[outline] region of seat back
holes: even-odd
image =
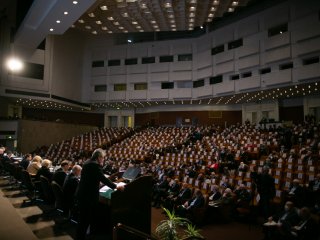
[[[34,191],[35,189],[35,187],[33,183],[30,175],[29,172],[25,171],[27,170],[22,170],[21,173],[21,179],[23,184],[27,189],[29,191]]]
[[[41,175],[40,178],[41,186],[43,194],[43,195],[45,202],[49,203],[53,203],[55,200],[51,185],[48,179],[45,177]]]
[[[57,183],[54,181],[53,180],[51,184],[53,192],[55,199],[55,207],[58,209],[63,209],[63,190],[61,186]]]

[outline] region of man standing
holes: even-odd
[[[270,204],[273,199],[275,196],[275,191],[276,193],[274,179],[269,173],[269,167],[264,166],[263,169],[262,173],[257,176],[257,190],[260,196],[260,199],[259,204],[262,210],[264,217],[266,218],[271,215],[270,214]]]
[[[82,240],[86,238],[86,233],[89,226],[93,224],[95,214],[98,210],[99,196],[99,185],[101,181],[104,184],[113,189],[123,190],[123,185],[122,187],[118,187],[112,182],[107,178],[103,175],[102,167],[104,160],[105,152],[101,149],[96,149],[91,158],[84,163],[82,169],[81,176],[77,193],[77,198],[79,205],[79,221],[76,238],[78,240]]]

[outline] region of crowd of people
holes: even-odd
[[[307,228],[308,224],[299,224],[307,221],[310,217],[319,216],[320,210],[320,174],[318,174],[318,163],[320,155],[320,145],[319,140],[320,126],[315,124],[296,125],[289,127],[271,127],[267,129],[260,129],[249,124],[235,125],[225,128],[217,126],[187,127],[149,127],[138,131],[133,129],[118,129],[116,134],[110,135],[107,145],[101,139],[101,134],[87,134],[88,138],[70,141],[65,145],[57,144],[50,147],[45,156],[33,156],[27,153],[21,162],[16,163],[37,179],[42,176],[59,184],[70,200],[67,205],[72,205],[78,184],[85,184],[86,175],[83,170],[89,167],[88,161],[93,158],[86,155],[80,145],[86,148],[87,152],[92,153],[94,149],[100,145],[104,148],[105,156],[98,164],[99,172],[109,175],[125,172],[130,166],[139,167],[141,175],[152,175],[154,180],[152,202],[154,207],[163,207],[176,211],[179,215],[187,217],[193,221],[202,223],[252,214],[254,207],[259,209],[257,216],[263,217],[266,221],[280,223],[272,225],[272,229],[264,226],[267,238],[301,239],[312,231],[315,237],[317,232],[313,227]],[[297,221],[285,222],[285,217],[276,218],[283,206],[293,207],[297,214]],[[2,167],[8,162],[14,162],[6,148],[0,148]],[[95,181],[114,186],[102,177]],[[91,219],[86,212],[81,219]],[[87,221],[82,228],[82,237],[84,230],[89,223]],[[100,130],[100,132],[114,132],[115,130]],[[90,139],[89,144],[84,144],[84,139]],[[54,156],[66,151],[67,155]],[[75,181],[79,183],[72,185],[69,181]],[[285,224],[288,231],[281,229]],[[95,142],[99,138],[99,145]],[[53,164],[49,159],[54,159]],[[72,149],[67,148],[72,145]]]

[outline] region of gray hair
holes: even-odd
[[[91,158],[92,160],[96,160],[100,157],[105,157],[105,155],[106,155],[104,150],[100,148],[96,149],[93,153]]]

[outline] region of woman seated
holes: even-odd
[[[28,165],[27,170],[30,175],[35,176],[36,176],[36,175],[38,171],[41,167],[42,158],[40,156],[36,155],[32,160],[32,162]]]

